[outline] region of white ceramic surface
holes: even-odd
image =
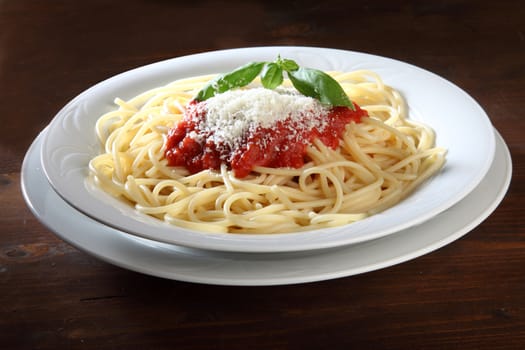
[[[512,165],[509,152],[502,138],[498,135],[497,140],[496,155],[488,173],[475,190],[454,206],[422,224],[376,240],[331,249],[288,253],[248,253],[220,252],[186,248],[145,239],[113,229],[78,212],[58,196],[45,179],[39,159],[41,138],[37,138],[28,151],[22,167],[21,184],[24,197],[32,211],[40,221],[64,240],[84,251],[103,260],[121,267],[150,275],[177,280],[212,284],[235,285],[274,285],[310,282],[343,277],[380,269],[412,259],[435,250],[459,238],[477,226],[494,211],[503,198],[509,185],[512,173]]]
[[[430,72],[402,62],[373,55],[339,50],[303,47],[261,47],[219,51],[177,58],[142,67],[116,76],[100,83],[82,93],[63,108],[51,122],[43,142],[41,155],[44,172],[56,192],[75,208],[107,225],[148,239],[195,248],[245,252],[269,252],[310,250],[357,243],[384,236],[426,221],[459,201],[477,186],[488,170],[493,158],[495,145],[493,129],[488,117],[479,105],[463,90]],[[386,83],[399,89],[408,100],[411,118],[428,123],[437,133],[437,144],[448,149],[447,162],[443,170],[423,185],[411,196],[392,208],[353,224],[335,228],[297,233],[258,235],[203,233],[176,227],[136,211],[86,182],[88,161],[100,151],[94,132],[94,124],[100,115],[114,108],[112,103],[115,97],[126,99],[148,89],[185,77],[208,73],[226,71],[252,60],[272,60],[279,54],[283,57],[294,59],[301,65],[327,70],[349,71],[359,69],[370,69],[380,74]]]

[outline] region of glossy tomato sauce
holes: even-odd
[[[205,169],[219,169],[222,162],[226,163],[233,171],[236,178],[242,178],[248,175],[256,165],[274,168],[299,168],[305,164],[306,147],[317,138],[330,148],[334,149],[338,146],[346,125],[351,122],[359,122],[363,116],[367,116],[367,112],[354,103],[355,110],[345,107],[334,107],[323,117],[323,127],[306,127],[296,118],[285,118],[276,122],[273,127],[256,127],[243,134],[241,141],[233,147],[225,143],[216,143],[213,138],[213,131],[203,131],[202,125],[206,117],[205,108],[188,108],[182,120],[169,131],[166,146],[165,155],[170,166],[182,166],[187,168],[192,174]],[[203,102],[191,101],[190,107],[200,104],[207,103]]]

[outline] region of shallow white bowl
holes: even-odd
[[[83,92],[66,105],[51,122],[44,136],[41,154],[42,165],[49,182],[58,194],[78,210],[107,225],[129,233],[153,240],[196,248],[227,251],[250,252],[277,252],[319,249],[356,243],[378,238],[426,221],[457,203],[475,188],[487,173],[495,153],[495,137],[489,118],[480,106],[464,91],[450,82],[432,73],[404,62],[368,54],[333,49],[285,46],[281,47],[260,47],[223,50],[175,58],[131,70],[104,81]],[[335,228],[296,233],[254,235],[205,233],[179,228],[143,214],[94,187],[87,181],[89,160],[101,151],[94,130],[95,121],[104,113],[114,109],[113,98],[128,99],[142,92],[180,78],[228,71],[249,61],[272,61],[279,55],[296,60],[300,65],[325,70],[350,71],[360,69],[370,69],[381,75],[385,82],[399,90],[408,101],[410,118],[424,122],[432,127],[437,135],[437,145],[447,149],[447,163],[442,171],[425,183],[406,199],[390,209],[355,223]]]

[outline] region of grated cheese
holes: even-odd
[[[281,88],[273,90],[262,88],[258,88],[231,90],[207,99],[202,106],[206,115],[205,121],[198,125],[199,134],[206,135],[208,139],[219,145],[225,145],[232,149],[237,148],[247,133],[252,132],[259,127],[270,128],[280,121],[290,118],[294,125],[304,130],[309,130],[317,127],[321,132],[325,126],[323,122],[329,111],[329,107],[323,105],[316,99],[299,94],[295,89]],[[203,142],[196,133],[192,135],[196,141]],[[291,136],[299,130],[290,128]]]

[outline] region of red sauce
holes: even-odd
[[[202,102],[192,101],[182,120],[168,132],[168,136],[165,155],[170,166],[185,166],[192,174],[205,169],[220,169],[221,163],[225,162],[233,171],[236,178],[242,178],[248,175],[256,165],[274,168],[288,167],[293,168],[299,168],[305,164],[306,147],[317,138],[330,148],[334,149],[338,146],[346,125],[351,122],[360,122],[362,116],[367,116],[367,112],[355,104],[355,111],[345,107],[333,107],[323,121],[324,128],[307,128],[299,122],[289,118],[278,121],[274,127],[268,128],[258,127],[243,135],[241,145],[235,149],[225,144],[216,144],[211,137],[213,132],[202,132],[199,126],[204,122],[206,115],[203,108],[191,108]]]

